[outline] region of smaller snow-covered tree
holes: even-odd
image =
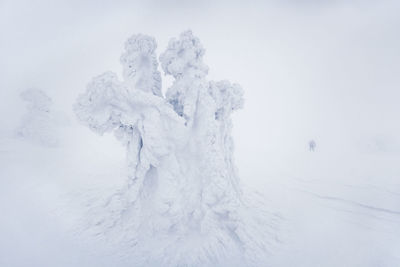
[[[26,90],[21,93],[21,99],[27,102],[27,113],[23,116],[21,124],[16,131],[17,136],[38,144],[49,146],[56,146],[58,142],[57,134],[55,132],[56,126],[56,122],[53,116],[51,108],[52,106],[52,100],[41,90],[32,88]]]

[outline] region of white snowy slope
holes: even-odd
[[[352,153],[340,159],[334,157],[320,146],[315,153],[306,152],[294,156],[286,164],[292,164],[292,169],[282,168],[274,174],[266,173],[264,179],[257,182],[250,181],[268,198],[267,210],[278,211],[283,220],[279,220],[280,247],[269,254],[268,263],[272,266],[395,266],[399,265],[400,233],[400,217],[399,212],[400,194],[398,154],[378,154]],[[105,242],[93,242],[87,237],[76,231],[77,222],[87,225],[87,210],[82,208],[83,202],[90,205],[105,201],[105,197],[121,188],[126,179],[124,150],[112,136],[98,137],[79,125],[75,124],[61,138],[59,147],[42,146],[10,135],[2,134],[0,140],[0,175],[2,183],[0,190],[0,208],[1,212],[0,231],[0,266],[132,266],[130,260],[122,257]],[[121,251],[126,251],[126,246],[120,246]]]
[[[19,137],[16,138],[10,134],[2,134],[0,140],[0,175],[1,179],[0,198],[1,221],[0,226],[0,266],[110,266],[110,264],[103,264],[107,259],[97,260],[92,253],[95,249],[94,243],[91,247],[82,244],[82,240],[70,230],[81,215],[80,209],[73,209],[81,204],[74,204],[73,199],[77,199],[79,194],[104,185],[112,186],[111,182],[118,183],[116,176],[123,166],[123,157],[118,158],[118,154],[109,155],[111,149],[102,150],[91,137],[83,141],[77,141],[78,134],[82,138],[86,133],[76,128],[72,132],[68,129],[67,137],[60,138],[61,143],[55,147],[44,146]],[[97,252],[97,257],[102,256]]]
[[[322,146],[314,152],[310,152],[305,149],[303,153],[295,153],[292,157],[281,162],[282,166],[278,167],[274,174],[267,174],[270,178],[267,183],[260,183],[258,188],[272,200],[270,204],[280,211],[285,218],[286,231],[284,243],[281,250],[272,257],[272,266],[326,266],[330,267],[339,266],[398,266],[400,262],[400,189],[399,177],[400,169],[400,153],[365,153],[346,147],[340,151],[341,155],[335,154],[339,150]],[[290,170],[284,166],[291,166]]]

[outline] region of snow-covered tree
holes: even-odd
[[[127,148],[127,158],[129,170],[129,180],[126,186],[111,196],[104,205],[98,208],[99,217],[92,224],[92,228],[99,234],[125,244],[132,248],[133,266],[172,266],[206,266],[221,263],[233,265],[258,265],[263,260],[273,237],[267,225],[271,225],[270,217],[261,209],[252,213],[241,188],[233,159],[233,150],[231,113],[243,107],[243,92],[240,86],[227,81],[211,82],[206,80],[208,68],[203,62],[204,50],[199,40],[189,31],[185,31],[179,38],[170,40],[166,51],[159,56],[164,73],[174,76],[174,84],[168,89],[165,98],[161,93],[161,80],[157,68],[158,64],[154,54],[156,44],[154,38],[144,35],[135,35],[128,40],[125,46],[126,51],[121,58],[124,80],[120,81],[115,73],[107,72],[93,79],[85,93],[79,97],[74,107],[79,120],[99,134],[114,131],[115,135]]]
[[[42,90],[31,88],[23,91],[20,96],[27,104],[27,112],[23,117],[20,125],[16,131],[17,136],[38,144],[48,146],[54,146],[58,144],[58,138],[56,132],[56,122],[53,116],[52,107],[52,100]]]

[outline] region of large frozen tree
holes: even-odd
[[[274,241],[274,218],[259,205],[255,208],[247,201],[248,197],[243,194],[233,160],[233,150],[231,113],[243,107],[243,92],[241,86],[225,81],[214,82],[205,80],[209,68],[203,62],[204,48],[191,31],[186,31],[177,39],[173,38],[159,58],[165,74],[174,76],[174,82],[163,97],[161,90],[161,79],[155,54],[156,44],[154,38],[144,35],[135,35],[128,39],[121,60],[123,67],[123,81],[119,80],[116,74],[107,72],[93,79],[84,94],[79,97],[74,107],[79,120],[97,133],[113,132],[126,148],[129,177],[126,186],[115,192],[90,216],[93,220],[90,228],[99,235],[129,248],[133,266],[190,266],[227,265],[256,266],[265,264],[268,250]]]

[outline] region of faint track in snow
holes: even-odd
[[[393,191],[381,186],[378,186],[370,183],[368,184],[362,185],[344,184],[340,184],[346,187],[353,188],[360,188],[371,189],[380,192],[382,192],[398,196],[400,196],[400,193],[398,192]]]
[[[400,215],[400,211],[387,209],[385,208],[377,207],[357,202],[358,201],[349,200],[337,197],[320,195],[316,193],[304,190],[299,190],[312,195],[320,199],[328,200],[333,201],[340,202],[351,205],[374,211],[387,214],[399,216]]]

